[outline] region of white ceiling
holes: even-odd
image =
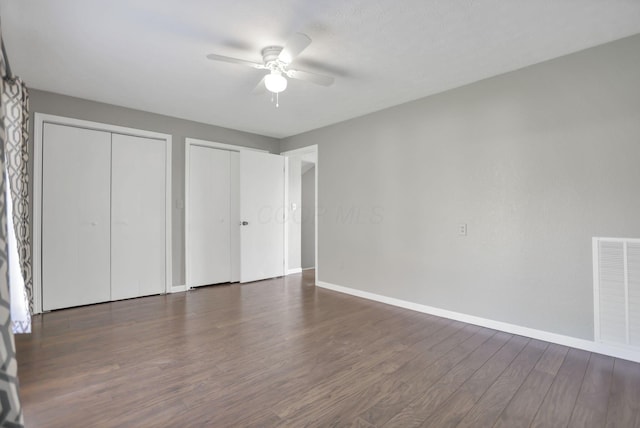
[[[14,73],[20,75],[30,87],[276,137],[284,137],[321,127],[627,36],[640,33],[640,1],[636,0],[317,0],[55,0],[0,0],[0,9],[5,42]],[[257,96],[250,93],[265,71],[205,59],[210,52],[259,62],[261,49],[269,45],[282,45],[293,32],[304,32],[314,40],[294,64],[297,68],[336,76],[335,84],[328,88],[293,80],[280,98],[280,108],[276,109],[267,94]]]

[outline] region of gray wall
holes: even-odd
[[[303,269],[315,267],[315,167],[314,166],[302,175],[301,210],[301,265]]]
[[[158,132],[170,134],[173,136],[172,158],[172,208],[173,276],[173,285],[185,285],[184,256],[184,208],[177,208],[176,201],[184,201],[184,163],[185,137],[196,138],[223,143],[264,149],[278,154],[278,140],[272,138],[175,118],[57,94],[29,88],[31,119],[31,137],[33,134],[34,112],[50,114]],[[33,151],[33,137],[31,138],[29,151]]]
[[[446,92],[281,141],[281,152],[318,143],[319,157],[319,262],[322,281],[477,316],[586,339],[593,339],[591,237],[596,236],[640,237],[640,36],[635,36]],[[468,223],[468,237],[458,236],[457,223]]]

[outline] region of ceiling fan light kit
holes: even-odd
[[[267,47],[262,50],[263,64],[230,57],[213,54],[207,55],[207,58],[212,60],[240,64],[263,70],[268,70],[269,74],[265,75],[258,85],[258,89],[263,86],[271,93],[276,95],[277,100],[279,93],[286,90],[288,82],[286,77],[305,81],[324,86],[329,86],[333,84],[335,78],[289,68],[290,63],[311,43],[311,39],[303,33],[297,33],[288,40],[284,47],[274,46]],[[280,104],[276,100],[276,107]]]
[[[278,93],[282,92],[286,89],[288,84],[287,79],[283,76],[281,72],[277,70],[273,70],[270,74],[266,75],[264,81],[266,89],[273,93]]]

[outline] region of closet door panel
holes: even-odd
[[[231,154],[227,151],[194,145],[190,147],[189,153],[187,225],[187,283],[190,287],[230,282],[231,278],[231,205],[230,201],[231,173]],[[239,228],[236,222],[235,228]]]
[[[165,170],[166,155],[165,141],[117,134],[112,135],[112,187],[111,210],[112,218],[111,241],[111,299],[116,300],[165,292]]]
[[[42,298],[44,310],[49,310],[101,302],[110,300],[110,161],[111,133],[46,123],[43,130],[42,265]]]

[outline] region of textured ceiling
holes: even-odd
[[[634,34],[640,33],[640,0],[541,0],[519,1],[491,0],[218,0],[161,0],[0,0],[0,8],[4,37],[12,67],[31,87],[275,137],[286,137],[361,115]],[[205,55],[212,53],[260,61],[260,50],[267,45],[282,45],[293,32],[306,32],[314,41],[294,64],[297,68],[336,76],[335,84],[328,88],[293,80],[280,98],[280,108],[276,109],[267,94],[259,96],[250,94],[264,71],[206,60]]]

